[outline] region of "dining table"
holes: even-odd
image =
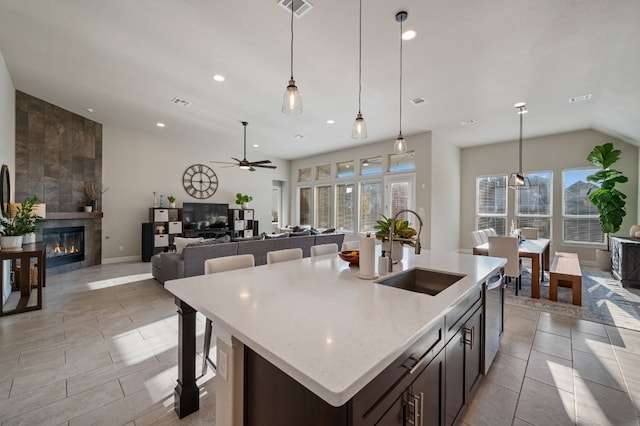
[[[544,271],[549,271],[550,261],[550,239],[523,239],[518,245],[518,253],[520,258],[530,258],[532,263],[531,284],[531,298],[540,299],[540,282],[544,280]],[[489,242],[473,247],[473,255],[489,255]]]

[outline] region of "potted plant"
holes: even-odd
[[[249,195],[244,195],[241,193],[237,193],[236,196],[235,204],[240,205],[242,209],[244,209],[248,208],[248,203],[252,201],[253,197]]]
[[[167,200],[168,200],[170,204],[170,208],[175,208],[176,206],[175,202],[176,200],[175,196],[171,195],[169,195],[168,197],[167,195]]]
[[[409,246],[414,247],[415,243],[413,240],[417,233],[415,229],[410,226],[408,221],[403,219],[396,219],[394,224],[394,219],[383,215],[381,215],[383,219],[378,221],[374,228],[376,231],[375,235],[377,239],[382,241],[382,248],[383,252],[388,252],[390,247],[389,244],[389,236],[392,223],[394,231],[393,236],[394,240],[393,257],[392,261],[397,261],[402,259],[402,246]]]
[[[38,215],[33,214],[33,210],[39,199],[35,195],[24,199],[21,204],[16,207],[15,213],[11,213],[6,217],[0,218],[2,225],[2,236],[0,236],[0,247],[4,250],[20,250],[24,241],[25,235],[29,235],[27,243],[35,241],[35,233],[38,224],[45,220]]]
[[[614,148],[612,143],[607,143],[595,147],[586,159],[601,170],[586,177],[588,181],[598,185],[597,189],[590,189],[588,193],[589,199],[598,212],[600,227],[605,236],[607,250],[596,249],[596,262],[602,269],[609,270],[611,265],[611,258],[609,242],[609,234],[619,231],[626,213],[625,204],[626,195],[615,188],[616,184],[628,182],[628,178],[619,171],[610,167],[619,159],[621,151]]]

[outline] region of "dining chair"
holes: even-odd
[[[343,242],[341,247],[341,251],[350,251],[359,250],[359,240],[355,240],[351,241],[347,241]]]
[[[323,244],[312,246],[310,250],[311,256],[312,257],[328,254],[337,254],[338,250],[338,245],[335,243],[329,243],[327,244]]]
[[[274,251],[267,252],[267,264],[270,264],[282,262],[299,259],[302,259],[303,253],[301,248],[292,248],[290,249],[286,249]]]
[[[525,227],[521,228],[521,236],[526,239],[538,239],[538,236],[539,232],[537,228],[532,228],[530,227],[524,228]]]
[[[495,229],[493,228],[488,228],[484,231],[486,232],[488,236],[497,236],[497,233]]]
[[[507,259],[507,263],[505,266],[505,276],[511,278],[515,278],[515,294],[518,295],[518,291],[521,287],[522,282],[521,277],[521,267],[518,250],[518,237],[491,236],[489,239],[489,256],[498,257]]]
[[[210,274],[239,269],[254,267],[255,265],[255,260],[253,254],[244,254],[242,255],[228,256],[209,259],[205,260],[204,268],[205,270],[205,274]],[[202,375],[204,376],[207,371],[207,362],[211,363],[214,369],[217,368],[215,364],[209,357],[213,326],[211,320],[207,318],[206,320],[204,341]]]
[[[483,242],[483,236],[480,234],[484,234],[479,231],[475,230],[476,231],[471,231],[472,242],[474,247],[477,246],[481,245],[485,242]]]

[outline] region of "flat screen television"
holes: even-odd
[[[208,232],[225,232],[228,228],[228,204],[212,203],[195,203],[185,202],[183,205],[182,216],[183,228],[185,233],[200,233],[205,234]]]

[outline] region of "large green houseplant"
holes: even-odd
[[[612,143],[606,143],[602,145],[595,146],[587,158],[588,161],[600,169],[596,173],[589,175],[586,179],[599,187],[596,189],[590,189],[588,193],[589,199],[598,212],[600,227],[605,236],[607,247],[606,253],[601,254],[600,257],[606,257],[610,264],[609,241],[609,234],[619,232],[626,213],[625,205],[626,195],[617,189],[615,185],[627,182],[628,178],[620,171],[610,168],[619,158],[621,154],[620,150],[614,148]],[[606,262],[598,261],[603,268],[607,268]]]
[[[44,220],[41,216],[33,213],[35,207],[39,200],[37,196],[33,195],[24,199],[20,205],[16,206],[15,212],[11,212],[5,217],[0,218],[2,226],[1,233],[3,237],[12,237],[11,240],[4,238],[0,242],[0,246],[5,250],[17,249],[21,248],[24,236],[35,233],[37,229],[37,225]]]

